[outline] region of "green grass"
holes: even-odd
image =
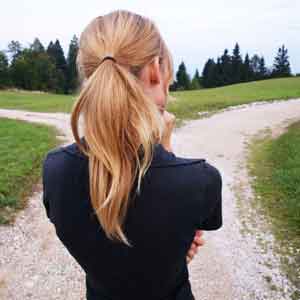
[[[257,101],[280,99],[300,98],[300,77],[289,78],[266,80],[239,84],[223,87],[210,89],[206,89],[194,91],[175,92],[171,94],[179,101],[169,102],[168,110],[176,114],[177,118],[182,119],[194,119],[199,118],[198,112],[205,111],[213,111],[225,108],[229,106],[244,104]]]
[[[26,205],[26,197],[32,193],[32,188],[41,176],[41,167],[44,156],[48,150],[58,145],[56,138],[56,130],[47,126],[30,123],[16,120],[12,120],[4,118],[0,118],[0,224],[9,223],[13,220],[17,211]]]
[[[75,96],[68,95],[64,95],[45,93],[36,93],[28,91],[22,91],[18,92],[12,91],[0,91],[0,108],[24,110],[38,112],[70,112]]]
[[[233,85],[219,88],[205,89],[193,91],[173,92],[169,94],[176,98],[176,101],[169,101],[167,109],[175,114],[179,122],[184,119],[192,119],[199,118],[198,112],[203,111],[213,111],[235,105],[264,100],[285,99],[300,97],[300,77],[291,77],[293,78],[274,79]],[[52,112],[70,112],[75,96],[50,94],[44,93],[39,94],[30,92],[18,92],[0,91],[0,108],[15,109],[19,109],[31,111]]]
[[[282,258],[282,266],[293,283],[300,289],[300,282],[299,278],[300,270],[300,154],[300,122],[297,122],[287,128],[286,132],[276,139],[270,137],[255,140],[250,149],[249,167],[250,173],[254,177],[252,184],[257,197],[256,202],[261,205],[264,213],[270,221],[273,231],[278,243],[276,247]],[[291,263],[289,257],[295,258]]]

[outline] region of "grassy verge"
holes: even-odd
[[[253,176],[252,185],[256,195],[256,203],[262,207],[263,212],[270,221],[274,235],[277,241],[276,251],[280,254],[281,258],[282,267],[291,281],[300,291],[300,280],[299,276],[300,272],[300,154],[300,122],[297,122],[287,128],[286,132],[276,139],[270,137],[254,141],[250,150],[249,167],[250,175]],[[295,299],[300,299],[300,294],[294,295]]]
[[[279,99],[287,99],[300,97],[300,77],[291,77],[293,78],[274,79],[233,85],[224,87],[191,91],[175,92],[169,94],[177,99],[174,101],[169,101],[167,109],[175,114],[179,122],[185,119],[194,119],[199,118],[198,112],[209,111],[213,111],[235,105],[239,105],[256,101]],[[70,112],[75,96],[65,95],[59,95],[43,93],[22,92],[0,91],[0,108],[15,109],[19,109],[31,111],[50,112]]]
[[[56,131],[52,128],[46,126],[15,120],[0,118],[0,224],[8,223],[13,221],[16,211],[24,207],[26,203],[25,199],[32,191],[34,185],[41,176],[41,166],[45,153],[50,149],[59,144],[56,138]]]

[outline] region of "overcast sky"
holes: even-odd
[[[300,73],[300,0],[254,0],[250,1],[232,0],[199,0],[195,1],[187,0],[183,1],[155,0],[148,1],[136,0],[109,1],[93,0],[82,1],[60,0],[43,1],[39,0],[9,0],[1,3],[0,20],[0,49],[5,49],[10,40],[17,40],[27,47],[35,37],[39,37],[42,43],[47,46],[50,40],[59,39],[64,49],[67,50],[69,42],[74,34],[79,35],[92,18],[109,12],[115,9],[127,9],[148,16],[157,24],[173,55],[175,65],[175,69],[183,59],[186,64],[189,72],[193,73],[196,67],[201,71],[206,60],[210,57],[216,58],[227,47],[231,52],[235,42],[239,42],[243,57],[247,51],[251,55],[255,54],[264,55],[268,66],[272,65],[274,57],[279,46],[285,44],[289,51],[291,66],[294,73]]]

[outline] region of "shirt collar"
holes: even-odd
[[[186,164],[190,164],[196,162],[202,162],[206,160],[204,159],[196,159],[179,157],[174,154],[174,153],[169,151],[165,149],[163,145],[159,143],[155,143],[157,144],[154,144],[152,161],[150,167],[159,167],[170,166]],[[78,155],[79,156],[84,159],[87,159],[87,156],[79,150],[77,143],[74,143],[64,148],[66,151],[72,154]],[[80,140],[85,147],[86,142],[83,136]]]

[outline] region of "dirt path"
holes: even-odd
[[[300,119],[300,99],[280,102],[252,104],[225,110],[205,119],[195,120],[176,130],[173,139],[174,151],[178,156],[203,157],[219,168],[223,176],[223,215],[224,225],[219,231],[204,233],[206,242],[189,266],[193,290],[197,300],[233,300],[290,299],[289,295],[293,289],[280,271],[278,265],[279,259],[272,252],[273,238],[261,216],[257,216],[250,208],[251,193],[244,164],[247,151],[247,143],[252,136],[267,128],[277,131],[292,122]],[[14,226],[0,226],[0,299],[40,299],[62,299],[71,300],[84,299],[84,277],[80,269],[55,236],[53,227],[47,220],[41,201],[41,185],[31,198],[27,209],[20,213]],[[44,123],[56,126],[64,136],[66,145],[72,141],[68,114],[35,113],[0,109],[0,116]],[[259,243],[259,238],[267,242],[267,246]],[[248,226],[246,232],[243,223]]]

